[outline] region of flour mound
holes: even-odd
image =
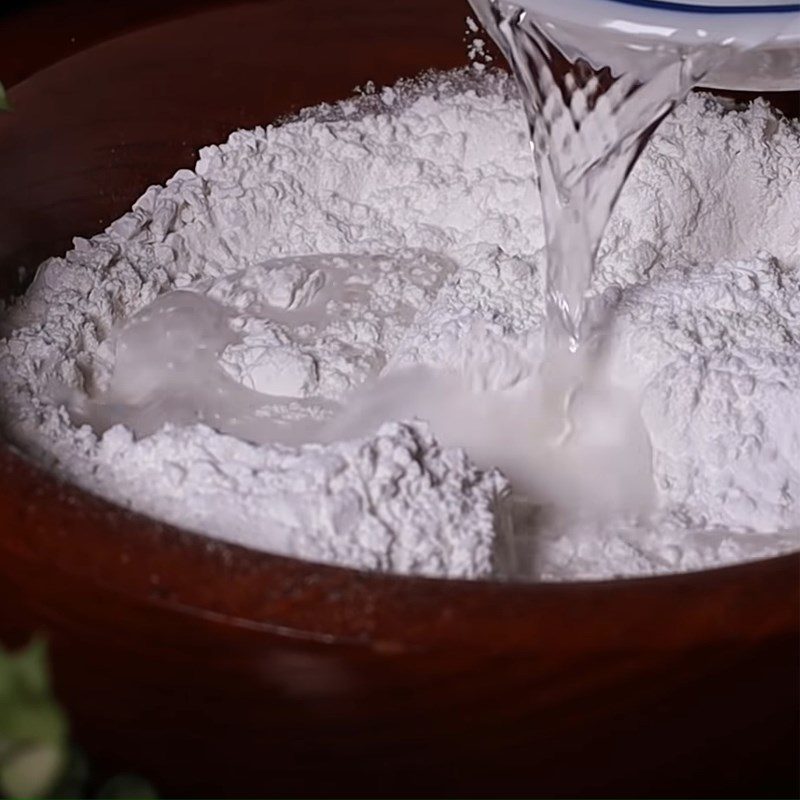
[[[189,529],[214,531],[216,537],[314,561],[353,565],[361,568],[408,574],[443,575],[471,578],[489,575],[494,563],[495,536],[501,516],[498,504],[507,486],[498,473],[479,473],[460,450],[442,451],[422,424],[388,424],[381,427],[372,439],[337,443],[330,446],[307,445],[298,448],[254,447],[235,438],[223,436],[206,427],[166,427],[155,434],[135,442],[129,431],[117,426],[104,435],[90,456],[100,466],[92,479],[103,494],[123,502],[128,497],[149,497],[147,507],[139,509]],[[155,494],[150,487],[155,473],[164,487]]]
[[[406,418],[321,444],[278,443],[222,433],[209,419],[137,433],[114,423],[99,433],[79,421],[75,396],[90,404],[109,397],[119,359],[116,344],[136,314],[178,291],[226,309],[231,337],[217,355],[218,381],[265,400],[257,414],[271,425],[321,424],[362,387],[420,369],[458,376],[477,396],[511,394],[537,373],[542,351],[544,233],[523,116],[512,82],[499,73],[429,75],[371,95],[310,109],[280,125],[235,132],[226,144],[204,148],[194,170],[180,170],[164,187],[151,187],[128,213],[92,240],[76,239],[70,253],[43,263],[28,293],[4,312],[0,356],[3,430],[26,452],[68,480],[121,504],[198,532],[264,550],[366,569],[455,577],[481,577],[508,571],[530,579],[569,580],[697,569],[785,552],[800,546],[800,417],[792,400],[800,388],[800,128],[758,102],[740,111],[704,95],[691,96],[660,128],[629,178],[602,245],[595,282],[596,307],[615,318],[601,356],[612,382],[637,399],[652,452],[655,509],[598,519],[530,505],[497,471],[457,446],[442,446],[436,429]],[[508,524],[513,525],[513,559],[506,554]]]

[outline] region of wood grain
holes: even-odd
[[[322,567],[217,544],[123,511],[50,478],[6,445],[0,445],[0,636],[18,642],[34,630],[46,630],[53,640],[59,692],[74,714],[76,734],[107,768],[136,769],[151,777],[167,794],[183,796],[690,796],[785,796],[797,794],[800,558],[793,556],[693,575],[588,584],[526,586],[395,578]],[[223,139],[231,129],[268,122],[305,105],[336,99],[368,79],[384,84],[427,67],[449,68],[464,63],[464,6],[456,0],[311,0],[252,3],[139,3],[132,5],[61,0],[0,16],[0,75],[10,75],[15,113],[0,120],[0,273],[6,295],[15,289],[18,275],[68,247],[72,234],[91,235],[128,208],[145,187],[193,163],[198,146]],[[789,111],[798,98],[784,96]]]

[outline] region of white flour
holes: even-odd
[[[400,572],[475,577],[494,573],[563,580],[696,569],[784,552],[800,546],[800,404],[800,191],[800,128],[759,104],[734,112],[705,97],[693,97],[659,130],[630,178],[603,242],[596,285],[598,313],[613,313],[615,322],[601,353],[606,381],[637,406],[584,432],[600,457],[568,466],[574,485],[562,479],[563,463],[536,463],[537,443],[522,401],[541,352],[543,233],[523,118],[511,82],[499,75],[459,73],[400,84],[381,93],[311,110],[279,126],[234,133],[226,145],[205,148],[194,172],[182,170],[164,187],[155,187],[106,232],[43,264],[28,294],[4,314],[7,338],[0,341],[0,376],[7,436],[61,475],[116,502],[217,538],[315,560]],[[606,466],[608,422],[636,437],[648,467],[631,474]],[[615,503],[616,494],[640,481],[641,507]],[[351,401],[350,393],[382,375],[376,389]],[[432,435],[421,423],[393,423],[419,413],[431,420]],[[518,490],[510,503],[506,482],[491,466],[500,466]],[[576,496],[591,513],[567,512]],[[510,514],[515,553],[505,544]],[[607,403],[616,412],[625,406],[614,393]]]

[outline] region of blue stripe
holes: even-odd
[[[613,0],[616,2],[648,8],[695,13],[718,14],[736,14],[769,13],[800,12],[800,3],[777,4],[758,6],[726,6],[685,4],[668,0]]]

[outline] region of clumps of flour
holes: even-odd
[[[499,442],[524,455],[530,430],[504,413],[537,374],[541,357],[543,228],[522,112],[510,80],[497,73],[432,75],[334,105],[318,107],[278,126],[234,133],[226,144],[203,149],[195,171],[181,170],[163,187],[151,187],[130,212],[91,240],[77,239],[71,253],[43,264],[28,294],[5,311],[0,364],[4,430],[11,439],[58,474],[112,500],[195,531],[265,550],[362,568],[431,575],[477,577],[501,573],[551,581],[696,569],[784,552],[800,545],[800,407],[792,401],[800,389],[800,129],[759,102],[737,111],[705,96],[693,96],[660,128],[628,181],[601,248],[594,308],[614,320],[596,354],[608,382],[635,402],[652,467],[652,506],[587,516],[555,503],[529,502],[510,464],[511,486],[493,467],[504,464]],[[414,370],[455,381],[481,410],[480,424],[459,433],[437,391],[431,427],[412,419],[419,397],[408,391],[410,412],[350,431],[336,416],[372,385],[390,409]],[[187,397],[176,425],[156,387],[174,382]],[[132,379],[152,349],[151,391]],[[582,475],[583,488],[602,487],[606,470]]]
[[[262,541],[270,550],[315,561],[354,565],[365,569],[414,574],[477,577],[489,574],[503,545],[502,511],[497,505],[507,486],[498,473],[481,473],[472,466],[463,451],[441,449],[424,425],[387,423],[368,439],[293,448],[252,446],[236,438],[220,435],[206,426],[164,428],[160,433],[137,441],[122,425],[111,429],[97,443],[86,433],[84,456],[98,464],[92,478],[93,489],[122,503],[132,497],[148,497],[147,513],[192,530],[213,531],[218,538],[247,545]],[[157,475],[161,490],[152,492],[153,475]],[[254,532],[254,520],[261,526]]]
[[[385,368],[387,353],[393,352],[418,313],[431,303],[443,281],[456,267],[449,260],[422,250],[410,251],[400,250],[388,255],[321,255],[278,258],[251,265],[237,273],[225,275],[209,283],[206,294],[236,312],[231,327],[241,334],[241,342],[224,349],[220,362],[233,378],[263,394],[292,398],[326,397],[338,399]]]

